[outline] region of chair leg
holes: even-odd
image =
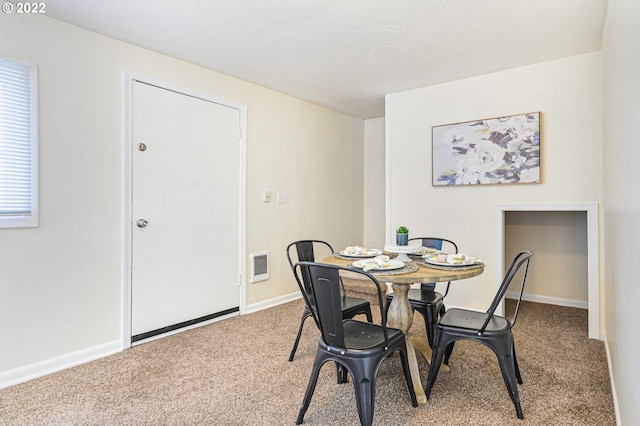
[[[432,387],[438,375],[439,370],[442,363],[445,351],[443,350],[442,345],[446,344],[446,342],[439,342],[439,337],[438,337],[432,350],[432,356],[428,374],[426,386],[425,388],[426,398],[429,399]],[[452,344],[453,342],[448,343]]]
[[[368,322],[371,323],[373,322],[372,311],[371,313],[370,305],[367,310],[365,312],[366,317]]]
[[[447,346],[445,350],[444,363],[445,365],[449,365],[449,360],[453,350],[455,342],[450,342],[448,346]]]
[[[436,326],[437,326],[438,316],[438,306],[431,306],[427,311],[427,316],[423,315],[425,323],[426,332],[427,336],[427,340],[430,347],[433,348],[434,339]],[[421,310],[420,312],[424,314]]]
[[[498,356],[498,359],[503,378],[511,399],[515,407],[517,416],[520,419],[524,419],[520,403],[520,400],[516,382],[516,377],[514,359],[510,355]]]
[[[424,319],[427,338],[428,343],[431,348],[433,348],[433,343],[435,335],[435,330],[439,319],[446,311],[443,303],[438,303],[436,304],[430,305],[430,307],[426,309],[414,309],[420,313]]]
[[[319,360],[319,357],[317,356],[315,361],[309,381],[298,416],[296,421],[296,425],[299,425],[303,423],[304,416],[309,407],[312,398],[317,382],[320,370],[322,366],[323,362]]]
[[[432,316],[432,336],[435,337],[435,331],[437,327],[437,324],[441,317],[446,313],[446,309],[444,304],[445,303],[441,302],[437,304],[436,304],[431,312]]]
[[[297,335],[292,349],[288,360],[291,362],[293,361],[301,336],[303,328],[304,323],[307,318],[311,316],[311,313],[306,309],[305,309],[302,315]]]
[[[515,368],[516,379],[517,379],[518,384],[523,384],[522,378],[521,375],[519,368],[515,351],[515,346],[513,346],[512,351]]]
[[[337,384],[349,383],[348,382],[348,370],[342,365],[338,362],[335,362],[337,374]]]
[[[405,350],[400,349],[399,351],[404,374],[413,407],[417,407],[418,405],[416,396],[415,391],[413,387],[412,377],[411,377],[407,354]]]
[[[375,371],[372,367],[372,371],[358,371],[356,377],[353,377],[357,409],[360,420],[362,426],[371,426],[373,422],[373,418],[375,401],[375,386],[376,378]]]

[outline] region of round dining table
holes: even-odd
[[[380,271],[370,272],[380,282],[390,283],[393,290],[394,296],[388,310],[386,326],[402,330],[407,336],[407,351],[411,375],[416,396],[419,403],[426,403],[426,396],[422,385],[415,351],[417,350],[422,353],[428,363],[431,359],[431,349],[428,344],[426,337],[422,338],[414,335],[409,336],[408,332],[413,322],[413,310],[409,302],[408,293],[411,285],[415,283],[426,283],[447,282],[465,279],[480,275],[484,270],[484,265],[480,264],[469,267],[430,267],[425,264],[414,262],[415,266],[407,269],[414,269],[417,265],[417,270],[406,273],[399,273],[395,271]],[[324,263],[342,266],[349,266],[353,267],[352,263],[358,259],[348,259],[343,256],[334,255],[323,259]],[[441,371],[446,371],[445,365]]]

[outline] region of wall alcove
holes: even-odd
[[[533,289],[533,296],[524,289],[530,300],[545,303],[550,303],[576,307],[589,308],[588,318],[589,338],[600,339],[600,325],[599,316],[600,312],[599,295],[599,253],[598,230],[598,207],[596,203],[519,203],[517,204],[496,204],[495,211],[496,247],[495,258],[500,264],[496,272],[498,276],[496,282],[500,282],[505,269],[510,259],[506,259],[507,251],[507,218],[519,215],[510,215],[509,212],[530,212],[543,214],[547,212],[579,212],[575,215],[566,216],[572,220],[586,217],[586,236],[578,237],[586,241],[586,254],[587,260],[586,271],[575,271],[582,279],[586,274],[587,288],[587,302],[579,301],[584,297],[563,297],[562,289],[556,289],[555,294],[548,296],[536,294],[545,290]],[[552,251],[560,244],[556,241],[556,245],[540,256],[541,261],[546,257],[553,256]],[[559,235],[564,232],[555,230]],[[551,240],[548,244],[555,244]],[[571,271],[564,271],[564,273],[571,273]],[[573,292],[580,293],[580,289]],[[554,214],[553,217],[562,217]]]

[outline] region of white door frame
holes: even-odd
[[[246,314],[246,169],[246,105],[233,102],[208,94],[126,70],[123,70],[123,77],[124,106],[123,111],[123,210],[123,244],[122,327],[122,349],[131,347],[131,283],[132,267],[131,263],[133,223],[131,219],[132,215],[132,184],[131,180],[132,166],[131,151],[133,143],[132,138],[132,105],[133,82],[137,81],[223,105],[239,110],[240,114],[241,137],[240,160],[240,203],[239,210],[241,215],[240,222],[239,243],[240,251],[240,281],[240,314]],[[180,329],[181,331],[215,321],[215,320]]]

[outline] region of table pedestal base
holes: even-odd
[[[418,336],[408,335],[408,332],[411,327],[413,320],[413,309],[409,303],[408,296],[409,284],[398,284],[392,283],[392,288],[394,292],[394,296],[388,310],[387,325],[392,328],[400,329],[405,333],[407,350],[408,361],[414,389],[418,403],[427,403],[426,395],[422,384],[416,356],[416,350],[422,354],[427,362],[430,363],[432,352],[427,340]],[[440,371],[449,371],[449,366],[443,364]]]
[[[407,355],[413,386],[418,403],[426,403],[426,395],[422,384],[416,356],[416,349],[423,354],[428,364],[431,359],[431,350],[426,339],[422,339],[416,336],[410,336],[407,334],[413,322],[413,309],[409,303],[408,296],[409,284],[396,284],[392,283],[392,288],[394,292],[394,296],[388,310],[387,326],[401,330],[405,333],[406,339]]]
[[[425,392],[421,382],[417,361],[414,345],[412,343],[408,338],[406,342],[408,362],[412,380],[414,391],[416,395],[416,399],[419,404],[423,404],[427,402],[427,400]]]
[[[431,361],[432,351],[428,344],[428,343],[425,339],[418,336],[412,336],[407,336],[408,341],[410,341],[413,346],[414,350],[416,350],[421,353],[424,357],[428,365]],[[442,364],[439,371],[442,372],[447,372],[451,370],[447,364]]]

